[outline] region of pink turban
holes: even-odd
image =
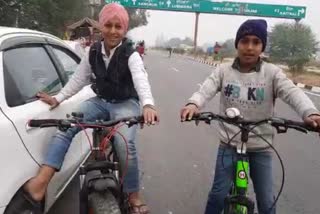
[[[125,8],[121,5],[117,3],[112,3],[105,5],[102,9],[99,15],[99,22],[101,26],[104,26],[107,21],[108,23],[108,21],[116,16],[117,17],[120,19],[121,25],[125,30],[126,31],[128,30],[129,18],[128,14]]]

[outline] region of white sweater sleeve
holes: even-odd
[[[276,95],[276,96],[280,98],[294,109],[301,117],[301,118],[305,118],[313,114],[319,114],[319,112],[311,100],[301,89],[294,85],[294,84],[291,80],[286,77],[285,73],[281,72],[283,71],[279,69],[275,72],[274,79],[274,84]]]
[[[203,83],[198,91],[193,94],[191,98],[189,98],[188,102],[196,104],[199,108],[202,108],[222,89],[220,88],[222,79],[221,74],[220,68],[216,68],[211,74],[210,76],[206,78],[206,79]]]

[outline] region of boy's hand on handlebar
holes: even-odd
[[[159,118],[158,114],[154,106],[150,105],[146,105],[143,107],[143,111],[144,123],[148,125],[154,125],[160,121]]]
[[[192,103],[191,103],[189,104],[188,104],[182,108],[180,113],[181,119],[182,122],[187,120],[191,120],[193,116],[199,113],[199,109],[197,105]]]
[[[312,127],[317,128],[319,131],[320,133],[320,115],[314,114],[313,114],[309,116],[304,119],[304,122],[308,125]]]

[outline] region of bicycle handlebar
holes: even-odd
[[[278,133],[284,133],[286,132],[288,128],[297,129],[295,130],[307,133],[307,131],[315,132],[319,132],[319,128],[317,128],[309,126],[303,122],[289,120],[282,118],[274,117],[265,119],[258,121],[251,121],[242,119],[241,117],[231,118],[212,113],[213,112],[201,112],[200,114],[194,115],[192,119],[186,121],[196,121],[197,124],[199,121],[203,121],[208,124],[213,120],[215,120],[238,126],[238,127],[249,126],[258,126],[264,124],[269,124],[276,128]]]
[[[130,127],[132,125],[144,123],[144,121],[143,116],[135,116],[131,117],[127,117],[108,121],[98,120],[94,122],[84,122],[80,120],[72,119],[35,119],[29,120],[28,125],[30,127],[38,127],[42,128],[53,127],[57,127],[63,129],[67,129],[76,126],[81,126],[87,128],[94,128],[111,127],[122,122],[123,122]]]

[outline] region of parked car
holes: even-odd
[[[88,85],[77,94],[71,98],[65,101],[57,108],[51,111],[48,106],[36,97],[37,92],[43,91],[51,95],[56,95],[68,81],[68,80],[75,70],[80,61],[79,56],[66,44],[60,39],[49,34],[30,30],[14,28],[0,27],[0,134],[1,138],[0,149],[0,161],[2,164],[0,179],[1,186],[0,197],[0,214],[5,213],[5,209],[11,203],[15,203],[12,199],[21,186],[32,177],[36,175],[38,169],[43,160],[47,150],[48,144],[56,131],[55,128],[46,129],[30,128],[26,125],[29,119],[52,118],[65,118],[66,114],[76,110],[76,107],[84,100],[95,95]],[[60,195],[76,173],[81,163],[84,162],[89,153],[89,146],[86,140],[85,135],[80,133],[74,140],[67,154],[62,168],[60,172],[56,174],[49,186],[45,199],[45,212],[49,209]]]

